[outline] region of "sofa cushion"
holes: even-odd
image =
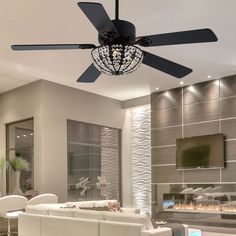
[[[75,211],[74,209],[74,217],[86,219],[102,220],[104,220],[104,213],[103,211],[99,211],[89,210],[76,209]]]
[[[66,203],[67,207],[71,207],[75,206],[76,208],[85,207],[95,207],[95,205],[94,201],[82,201],[80,202],[68,202]]]
[[[56,204],[40,204],[41,206],[45,206],[51,209],[55,209],[53,208],[58,209],[64,207],[66,207],[66,203],[58,203]]]
[[[43,205],[44,204],[41,204],[37,205],[30,205],[26,206],[25,211],[27,212],[25,213],[31,214],[46,215],[48,215],[48,207]]]
[[[49,209],[61,209],[59,208],[64,207],[67,205],[63,203],[59,204],[45,204],[31,205],[27,205],[25,209],[26,213],[30,214],[47,215],[49,214]]]
[[[48,213],[50,214],[48,215],[59,216],[70,217],[74,217],[74,209],[66,208],[49,208]]]
[[[113,199],[114,200],[100,200],[94,201],[95,207],[102,207],[107,206],[108,208],[110,202],[111,203],[117,203],[117,200]]]
[[[129,214],[125,214],[117,212],[104,212],[104,214],[105,220],[109,221],[124,222],[131,223],[142,224],[142,230],[146,230],[153,229],[153,226],[150,219],[147,215]]]

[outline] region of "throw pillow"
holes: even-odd
[[[120,203],[118,202],[108,202],[108,205],[109,211],[114,212],[120,212]]]

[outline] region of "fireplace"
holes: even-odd
[[[187,184],[183,185],[179,184],[170,184],[168,185],[161,185],[157,186],[156,190],[152,194],[152,212],[155,219],[171,222],[183,222],[191,221],[191,224],[198,224],[215,225],[217,223],[222,226],[222,223],[229,223],[229,219],[234,226],[236,222],[236,184]]]

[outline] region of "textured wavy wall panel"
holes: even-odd
[[[141,211],[145,213],[150,214],[151,210],[151,112],[149,104],[148,106],[139,107],[132,110],[132,137],[131,141],[132,145],[132,198],[133,206],[137,208],[141,209]]]
[[[120,130],[103,127],[101,130],[101,158],[102,156],[101,165],[101,174],[102,176],[106,176],[108,184],[104,192],[106,199],[116,199],[120,200],[119,189],[120,191],[120,182],[119,184],[120,176],[120,150],[119,146],[120,138],[119,131]]]

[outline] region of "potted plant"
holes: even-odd
[[[1,198],[3,187],[3,181],[1,181],[5,178],[3,177],[5,173],[4,170],[8,167],[8,163],[5,158],[1,158],[0,161],[0,196]]]
[[[7,166],[7,161],[4,159],[0,159],[0,170],[2,170],[6,168]]]
[[[14,179],[13,183],[12,194],[16,194],[23,195],[23,193],[20,187],[20,177],[21,171],[25,170],[29,170],[29,164],[26,160],[19,156],[9,160],[9,163],[14,172]]]
[[[2,195],[1,191],[4,189],[2,189],[3,185],[2,187],[3,181],[2,182],[3,174],[6,173],[2,171],[6,168],[7,168],[8,164],[8,163],[5,159],[1,158],[3,159],[0,159],[0,197]]]

